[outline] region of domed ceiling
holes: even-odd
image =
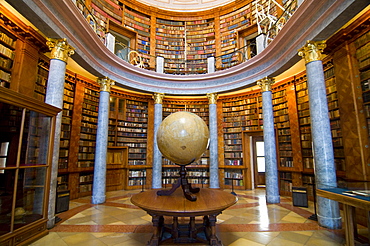
[[[149,6],[151,6],[171,11],[192,12],[197,11],[201,11],[214,8],[214,7],[218,7],[229,3],[233,1],[231,0],[137,0]]]

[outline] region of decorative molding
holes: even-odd
[[[99,78],[97,81],[97,82],[100,86],[100,91],[103,91],[110,92],[111,86],[113,86],[115,84],[114,80],[109,79],[108,77],[103,77],[105,78]]]
[[[209,101],[209,104],[215,104],[217,103],[218,95],[219,94],[213,93],[207,93],[207,97]]]
[[[304,59],[306,64],[311,62],[314,61],[322,60],[322,53],[326,46],[326,45],[325,41],[311,41],[309,40],[305,43],[307,44],[300,49],[299,48],[298,55],[300,56]]]
[[[276,83],[275,82],[274,78],[267,77],[262,79],[258,81],[257,82],[257,86],[258,84],[261,88],[262,92],[271,91],[272,87],[272,84]]]
[[[56,39],[48,38],[48,40],[46,43],[51,51],[51,59],[57,59],[62,61],[67,62],[69,56],[73,55],[75,53],[73,47],[69,45],[66,39],[67,38],[60,39]]]
[[[162,101],[165,95],[164,93],[154,93],[153,98],[155,102],[155,104],[162,104]]]

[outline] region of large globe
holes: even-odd
[[[187,165],[194,161],[198,160],[208,147],[209,139],[209,132],[206,123],[198,116],[196,114],[184,111],[180,111],[169,115],[163,120],[158,129],[157,134],[157,141],[158,147],[163,156],[175,163],[181,165]]]

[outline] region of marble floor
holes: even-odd
[[[264,189],[237,191],[238,203],[229,208],[217,217],[217,236],[225,246],[260,246],[264,245],[273,246],[277,245],[290,246],[308,245],[313,246],[336,246],[345,244],[344,230],[330,230],[320,227],[316,221],[308,219],[314,213],[313,203],[309,202],[309,208],[293,206],[291,197],[281,197],[280,204],[266,204]],[[61,220],[54,228],[50,229],[48,235],[31,244],[33,246],[64,246],[68,245],[79,246],[137,246],[145,245],[150,240],[152,232],[151,217],[142,210],[131,204],[130,197],[141,190],[131,190],[129,191],[118,191],[108,192],[106,202],[99,205],[90,205],[90,197],[83,198],[70,201],[70,209],[57,215]],[[360,231],[368,229],[359,227]]]

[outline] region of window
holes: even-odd
[[[256,142],[256,146],[257,164],[257,171],[260,172],[265,172],[265,159],[264,146],[264,142],[262,141],[258,141]]]

